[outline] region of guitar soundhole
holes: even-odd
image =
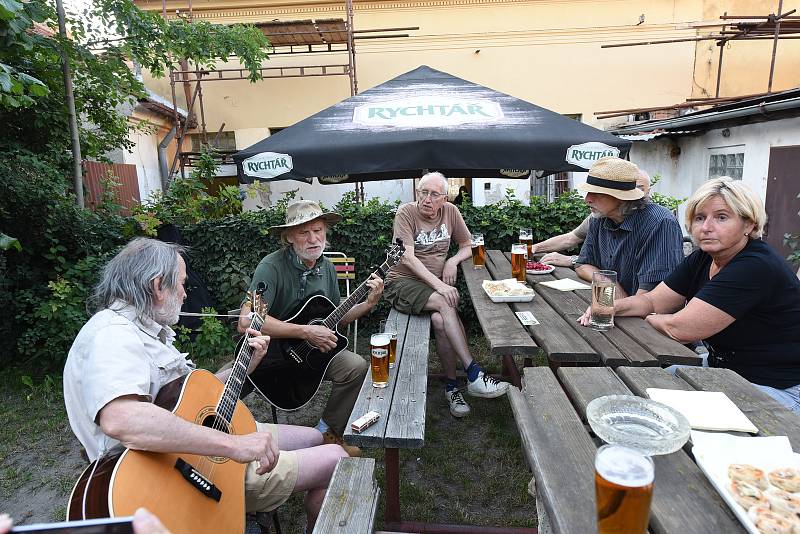
[[[232,429],[227,424],[224,419],[213,413],[205,416],[202,420],[202,426],[215,429],[225,433],[232,433]],[[209,456],[207,458],[216,463],[223,463],[229,459],[225,457],[217,457]]]

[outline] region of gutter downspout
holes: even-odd
[[[167,191],[170,181],[169,170],[166,151],[169,145],[174,138],[177,132],[176,125],[173,124],[171,129],[159,143],[158,148],[158,160],[159,166],[162,191]]]
[[[644,131],[650,131],[662,127],[672,128],[679,127],[685,127],[712,122],[755,115],[765,115],[770,112],[796,108],[800,108],[800,98],[795,97],[789,99],[771,102],[763,102],[742,108],[726,111],[714,112],[701,116],[682,117],[670,119],[640,126],[636,128],[621,128],[610,133],[620,135],[634,134]]]

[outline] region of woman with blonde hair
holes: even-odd
[[[790,409],[800,414],[800,282],[786,261],[760,239],[767,218],[762,201],[742,182],[723,177],[707,181],[691,196],[686,209],[686,226],[698,248],[677,267],[651,292],[615,301],[615,315],[643,317],[660,332],[682,343],[702,340],[708,349],[710,366],[732,369]],[[579,321],[588,325],[588,312]]]

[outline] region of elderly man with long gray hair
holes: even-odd
[[[652,290],[657,285],[682,261],[682,232],[674,215],[667,209],[654,203],[636,185],[641,172],[634,163],[610,156],[599,159],[590,169],[585,183],[577,188],[587,192],[585,199],[592,213],[589,229],[576,262],[576,272],[582,279],[590,281],[594,272],[598,270],[617,271],[618,283],[615,299]]]
[[[256,432],[241,435],[231,434],[185,420],[154,403],[159,391],[167,384],[190,373],[196,366],[173,345],[176,333],[169,327],[176,323],[185,295],[186,270],[179,245],[138,237],[125,247],[106,265],[94,295],[97,311],[81,329],[69,352],[63,375],[64,398],[71,427],[92,462],[121,445],[129,449],[165,453],[179,453],[228,458],[247,465],[245,480],[245,506],[248,511],[270,511],[286,501],[293,492],[306,491],[306,509],[309,531],[313,528],[327,487],[339,458],[347,455],[339,445],[323,445],[323,436],[316,429],[286,425],[266,425],[258,423]],[[249,344],[253,351],[249,374],[266,354],[269,337],[249,329]],[[180,524],[181,518],[160,516],[167,526]],[[224,384],[231,370],[217,372],[216,377]]]

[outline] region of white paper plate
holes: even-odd
[[[746,510],[735,501],[728,488],[730,481],[727,475],[728,466],[733,463],[749,464],[768,472],[781,467],[791,467],[800,468],[800,454],[793,453],[787,437],[783,436],[759,437],[741,437],[728,434],[692,431],[693,454],[698,465],[721,496],[750,534],[760,534],[749,517]]]
[[[532,294],[528,295],[516,296],[492,296],[487,294],[492,302],[498,303],[513,302],[529,302],[533,299],[534,295]]]
[[[506,302],[528,302],[532,300],[534,296],[533,290],[530,288],[513,279],[508,279],[506,280],[490,281],[484,280],[482,284],[483,289],[487,295],[492,301],[497,303]],[[525,287],[531,291],[523,295],[494,295],[487,290],[487,283],[496,284],[502,284],[510,288]]]

